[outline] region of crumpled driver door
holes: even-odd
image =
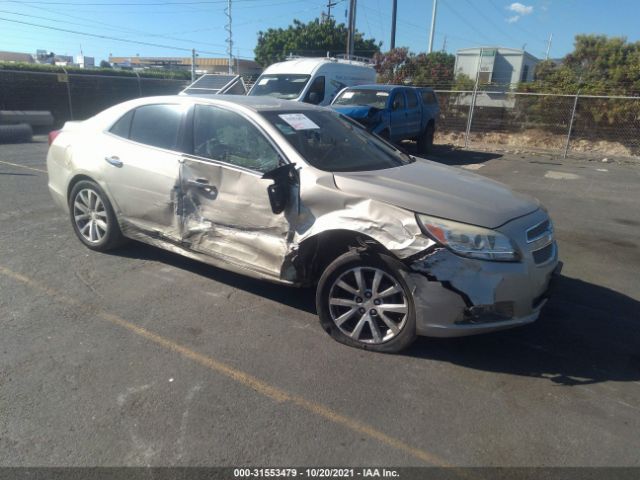
[[[272,212],[267,189],[273,181],[260,178],[261,174],[221,163],[186,155],[181,161],[180,176],[182,220],[182,244],[191,250],[213,257],[222,268],[238,267],[255,274],[275,279],[284,279],[289,275],[282,270],[293,236],[293,227],[290,223],[291,211],[297,209],[297,205],[289,205],[284,212],[277,214]]]

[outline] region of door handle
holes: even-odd
[[[203,178],[198,178],[194,179],[187,179],[187,184],[203,190],[207,194],[215,198],[218,194],[218,190],[216,186],[211,185],[207,179]]]
[[[198,187],[205,187],[210,186],[210,184],[208,180],[204,178],[197,178],[195,179],[187,179],[187,184]]]
[[[110,164],[116,167],[120,167],[119,168],[123,166],[123,162],[116,156],[107,156],[106,158],[105,156],[105,161]]]

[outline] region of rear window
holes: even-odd
[[[115,123],[110,130],[112,134],[125,138],[129,138],[131,123],[133,116],[133,110],[128,112]]]
[[[422,91],[422,98],[424,103],[427,104],[433,104],[437,103],[435,95],[433,92],[426,91]]]
[[[175,150],[177,146],[178,135],[184,107],[180,105],[161,104],[141,106],[135,109],[131,125],[129,138],[134,141],[148,145],[170,150]]]

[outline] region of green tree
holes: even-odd
[[[455,81],[452,89],[458,91],[466,91],[473,90],[475,86],[475,80],[463,73],[459,73],[455,78]]]
[[[376,53],[373,57],[373,61],[374,67],[378,75],[377,79],[379,83],[392,84],[399,84],[403,83],[406,77],[406,72],[404,68],[409,57],[409,50],[405,47],[396,48],[384,53]]]
[[[305,24],[298,20],[294,20],[292,25],[285,29],[269,29],[265,32],[259,31],[257,45],[254,51],[256,61],[263,66],[267,66],[273,63],[284,60],[290,54],[309,56],[324,56],[329,52],[330,56],[346,52],[347,36],[347,28],[343,23],[338,24],[332,19],[321,22],[317,19]],[[373,39],[365,39],[362,33],[356,31],[354,41],[354,54],[369,58],[379,51],[381,43],[377,42]]]
[[[428,54],[424,53],[420,53],[409,57],[409,61],[405,67],[407,71],[408,77],[413,85],[424,86],[430,86],[438,88],[449,88],[454,78],[454,74],[455,56],[444,52],[433,52]]]
[[[454,72],[455,56],[442,52],[412,54],[406,47],[394,49],[384,53],[378,53],[373,56],[374,67],[378,73],[378,82],[383,83],[390,83],[395,84],[406,83],[418,86],[432,86],[442,88],[450,88],[454,78]]]
[[[604,35],[577,35],[575,39],[574,50],[565,57],[560,64],[549,61],[540,62],[536,67],[535,76],[536,80],[532,83],[519,85],[520,91],[531,91],[555,93],[575,93],[579,91],[584,94],[606,94],[615,95],[636,94],[640,93],[640,42],[630,43],[623,37],[608,37]]]
[[[631,95],[636,96],[640,94],[640,42],[630,43],[624,37],[609,37],[602,35],[576,35],[574,49],[559,63],[548,61],[540,62],[535,69],[535,82],[520,84],[518,90],[525,92],[592,95]],[[625,99],[616,99],[591,97],[579,100],[573,127],[574,135],[588,137],[596,132],[603,138],[609,137],[613,140],[627,142],[631,139],[636,139],[640,116],[640,101]],[[557,97],[551,96],[532,97],[522,96],[517,99],[516,107],[525,120],[555,131],[557,125],[567,123],[572,104]],[[620,138],[620,130],[622,126],[629,132],[626,138]],[[630,144],[632,148],[637,149],[637,139]]]

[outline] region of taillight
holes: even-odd
[[[60,134],[60,130],[53,130],[55,131],[51,131],[48,135],[48,143],[50,147],[54,141],[59,134]]]

